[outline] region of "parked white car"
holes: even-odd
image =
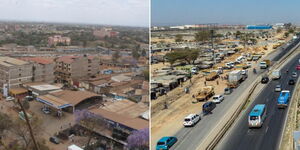
[[[243,75],[247,75],[248,74],[248,70],[242,70],[241,73]]]
[[[224,100],[224,96],[222,95],[215,95],[214,97],[213,95],[212,101],[215,103],[220,103]]]
[[[41,109],[44,113],[45,114],[50,114],[51,112],[51,111],[48,107],[44,107]]]
[[[251,68],[252,64],[251,62],[247,62],[246,64],[249,68],[250,66]]]
[[[190,114],[186,117],[185,118],[183,124],[185,127],[192,126],[194,126],[198,121],[199,123],[200,118],[201,119],[200,115],[196,114]]]
[[[191,73],[196,74],[197,74],[199,70],[198,69],[197,67],[192,67],[191,69]]]
[[[6,96],[6,101],[12,101],[16,98],[9,96],[7,98]]]

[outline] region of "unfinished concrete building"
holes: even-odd
[[[54,70],[55,64],[53,60],[49,58],[33,57],[28,57],[26,58],[21,58],[21,59],[32,63],[33,64],[32,73],[33,79],[32,77],[33,82],[42,82],[53,83],[54,81]]]
[[[72,81],[73,80],[86,79],[90,77],[98,74],[100,70],[99,68],[100,60],[98,57],[90,56],[64,56],[57,59],[56,58],[55,75],[55,79],[57,82],[64,83],[71,83]]]
[[[23,83],[32,82],[32,64],[28,62],[21,60],[9,57],[0,57],[0,87],[2,91],[3,89],[3,85],[6,84],[8,88],[11,88],[18,87]]]

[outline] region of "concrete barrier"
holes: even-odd
[[[299,81],[300,83],[300,79],[299,76],[296,83],[296,87],[294,88],[294,92],[291,98],[290,105],[290,107],[288,107],[288,110],[286,118],[285,118],[283,130],[280,136],[280,140],[279,145],[280,150],[288,149],[292,150],[293,148],[293,144],[290,143],[293,143],[293,132],[295,129],[294,125],[295,125],[297,119],[298,103],[300,86]],[[287,120],[288,122],[289,115],[293,115],[291,120],[291,126],[290,124],[291,129],[289,131],[287,124]],[[288,143],[285,144],[287,145],[282,145],[284,138],[288,138]],[[284,133],[287,132],[288,132],[288,137],[284,137]],[[295,112],[290,112],[293,111]]]

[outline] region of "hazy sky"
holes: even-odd
[[[30,21],[56,22],[77,23],[107,24],[112,25],[121,25],[138,26],[142,26],[147,27],[149,23],[149,0],[0,0],[0,20]]]
[[[152,0],[151,5],[151,25],[169,25],[192,24],[210,23],[233,24],[259,24],[268,23],[285,22],[300,23],[300,0]]]

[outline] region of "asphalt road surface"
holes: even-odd
[[[256,80],[257,77],[266,72],[266,70],[263,70],[257,69],[258,73],[253,75],[252,71],[249,71],[248,79],[241,84],[238,88],[236,88],[232,94],[228,96],[225,96],[225,100],[221,103],[216,105],[218,106],[212,111],[212,114],[207,115],[202,117],[202,118],[194,127],[188,128],[184,128],[184,127],[177,132],[174,136],[178,137],[178,142],[173,146],[169,149],[174,150],[196,150],[199,145],[208,134],[213,130],[216,125],[227,111],[231,108],[232,103],[235,103],[243,92],[247,89],[249,85]],[[285,46],[281,49],[274,52],[267,56],[266,59],[269,59],[273,61],[277,61],[289,51],[290,51],[293,46],[298,42],[299,42],[299,38],[296,42]],[[197,113],[201,114],[201,112],[194,112]],[[168,136],[173,136],[171,135],[165,135]]]
[[[279,148],[279,144],[284,125],[284,123],[287,113],[287,108],[283,109],[277,108],[277,99],[280,93],[274,91],[276,85],[279,84],[282,86],[282,90],[290,90],[292,96],[295,85],[288,85],[288,80],[292,78],[291,75],[293,70],[299,74],[300,72],[295,69],[298,62],[299,57],[300,59],[300,53],[293,60],[288,63],[281,69],[282,75],[281,79],[277,80],[271,81],[267,85],[256,98],[250,106],[242,114],[237,121],[219,143],[216,148],[218,150],[275,150]],[[257,129],[248,129],[248,115],[252,108],[257,104],[266,104],[267,108],[267,117],[262,127]],[[288,68],[289,72],[285,73]],[[293,79],[297,80],[298,77]]]

